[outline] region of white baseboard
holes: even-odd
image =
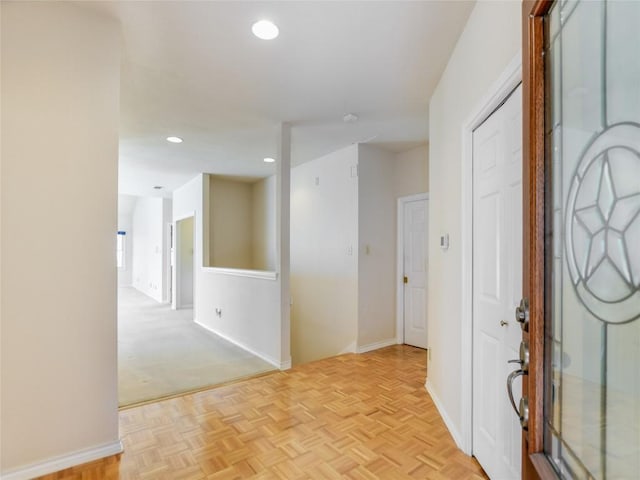
[[[52,458],[47,460],[4,472],[0,476],[0,480],[27,480],[63,470],[78,465],[94,461],[114,455],[119,454],[123,452],[123,446],[121,440],[115,442],[65,455]]]
[[[268,355],[258,351],[226,335],[221,333],[210,327],[202,323],[198,320],[194,319],[195,323],[206,330],[218,336],[244,350],[264,360],[280,370],[286,370],[291,368],[291,358],[285,361],[281,362]]]
[[[356,353],[356,344],[355,340],[351,342],[336,354],[337,355]]]
[[[397,338],[392,338],[377,342],[357,347],[357,353],[364,353],[382,348],[397,344]]]
[[[453,438],[458,448],[462,449],[461,435],[455,427],[446,410],[443,404],[435,393],[428,379],[427,378],[425,385],[427,391],[431,397],[437,409],[445,424]]]
[[[279,370],[287,370],[292,368],[292,361],[290,357],[288,360],[284,362],[280,362]]]

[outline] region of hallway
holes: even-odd
[[[193,309],[172,310],[169,305],[158,303],[131,287],[120,287],[118,294],[118,355],[119,405],[124,406],[196,390],[275,369],[272,365],[215,335],[193,322]]]
[[[277,372],[210,390],[124,410],[120,414],[120,433],[124,446],[123,455],[43,477],[42,480],[66,480],[88,478],[135,480],[144,478],[163,479],[274,478],[290,480],[312,478],[474,480],[486,478],[477,462],[457,449],[424,386],[426,351],[411,347],[398,345],[363,354],[348,354],[302,365],[286,372]]]

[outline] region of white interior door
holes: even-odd
[[[473,132],[473,328],[473,453],[491,479],[499,480],[520,478],[521,452],[521,431],[517,418],[508,401],[505,382],[509,372],[518,366],[506,361],[518,358],[518,350],[521,338],[521,328],[514,318],[514,312],[521,296],[522,272],[522,174],[521,159],[522,94],[520,85],[501,107]],[[514,384],[513,392],[522,391],[519,378]]]
[[[404,343],[422,348],[427,348],[427,318],[426,313],[427,303],[427,280],[426,261],[427,257],[428,201],[424,199],[407,201],[403,206],[404,232],[403,238],[404,280]]]

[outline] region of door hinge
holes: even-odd
[[[408,277],[405,275],[403,278],[403,283],[406,284],[408,283]]]

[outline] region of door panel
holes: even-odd
[[[518,358],[518,350],[521,337],[520,328],[513,319],[513,312],[521,297],[522,233],[522,180],[521,157],[521,89],[519,86],[500,108],[473,132],[474,197],[473,230],[473,366],[474,370],[473,399],[473,453],[491,478],[508,479],[520,477],[520,427],[507,398],[504,381],[510,371],[507,361]],[[515,389],[521,388],[519,378],[514,383]]]
[[[593,2],[577,1],[570,4],[557,3],[551,9],[545,25],[547,66],[550,94],[546,105],[547,119],[548,170],[545,180],[547,188],[546,233],[550,247],[547,253],[545,324],[549,333],[545,339],[548,357],[545,373],[544,451],[560,476],[587,478],[636,478],[640,469],[640,316],[640,113],[640,2]]]
[[[481,355],[481,365],[493,368],[489,369],[483,368],[479,376],[478,388],[480,389],[480,397],[482,404],[481,414],[478,418],[478,425],[482,437],[475,441],[486,441],[489,448],[495,449],[497,442],[497,423],[499,412],[498,405],[495,400],[495,393],[498,389],[498,380],[495,374],[495,369],[500,367],[500,340],[494,336],[481,332],[478,344]]]
[[[482,280],[476,286],[483,301],[489,303],[500,306],[501,297],[500,286],[501,261],[500,248],[501,211],[502,204],[500,191],[494,191],[479,198],[477,206],[477,221],[481,227],[477,230],[478,236],[478,243],[482,247],[477,258],[478,277]]]

